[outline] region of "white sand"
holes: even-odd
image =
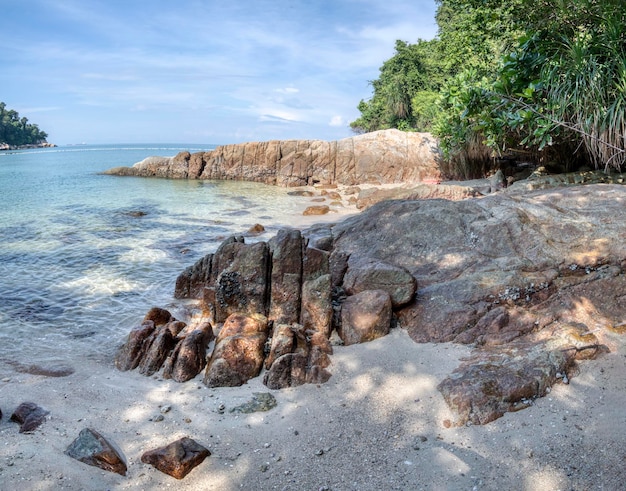
[[[458,360],[469,353],[467,346],[415,344],[398,328],[385,338],[364,345],[334,348],[331,381],[320,386],[310,385],[273,392],[279,405],[267,413],[233,414],[228,409],[247,401],[254,392],[268,392],[258,378],[239,388],[207,389],[201,382],[201,376],[184,384],[143,376],[82,360],[75,360],[76,373],[65,378],[50,378],[6,371],[0,372],[0,406],[5,414],[0,425],[0,490],[103,490],[107,489],[256,490],[393,490],[421,489],[434,490],[509,489],[542,490],[622,489],[626,480],[626,357],[625,341],[617,336],[611,339],[613,351],[598,360],[581,364],[581,372],[568,386],[560,385],[530,408],[506,416],[488,425],[445,429],[443,422],[453,417],[435,386],[458,365]],[[209,448],[213,454],[180,482],[140,462],[141,453],[184,436],[189,436]],[[129,471],[125,478],[76,461],[62,453],[84,427],[93,427],[115,442],[127,457]],[[52,412],[48,420],[32,434],[18,434],[18,425],[8,421],[11,412],[23,401],[34,401]],[[161,422],[151,421],[165,404],[172,407]],[[222,403],[227,407],[223,415],[217,410]]]

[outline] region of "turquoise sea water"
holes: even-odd
[[[254,183],[189,181],[106,176],[98,173],[112,167],[131,165],[151,155],[174,155],[181,150],[197,151],[213,148],[209,146],[128,145],[124,146],[81,146],[0,153],[0,363],[37,363],[80,356],[109,358],[126,334],[153,305],[167,307],[172,300],[175,279],[182,270],[205,254],[213,251],[226,236],[244,232],[255,223],[262,223],[268,231],[262,238],[266,239],[282,224],[290,223],[302,207],[302,199],[287,196],[288,190]]]

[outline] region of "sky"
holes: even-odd
[[[59,145],[81,143],[193,143],[220,144],[279,139],[313,139],[334,140],[352,136],[349,123],[359,117],[358,102],[372,96],[371,80],[377,79],[381,63],[393,56],[396,39],[412,43],[420,39],[431,39],[436,36],[435,0],[26,0],[0,0],[0,100],[49,134],[48,141]]]

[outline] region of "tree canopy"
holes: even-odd
[[[432,132],[436,134],[446,155],[461,166],[450,171],[464,178],[483,173],[493,156],[513,152],[538,161],[560,161],[569,164],[584,162],[607,168],[621,168],[626,162],[626,10],[620,0],[437,0],[438,35],[433,41],[420,41],[415,44],[397,41],[395,55],[381,66],[379,79],[372,81],[373,94],[370,100],[360,102],[361,117],[351,124],[355,132],[389,128]]]
[[[5,102],[0,102],[0,144],[5,144],[18,146],[22,145],[35,144],[46,142],[47,134],[39,129],[38,125],[29,123],[26,117],[20,117],[18,112],[7,108]]]

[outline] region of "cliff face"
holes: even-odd
[[[292,140],[256,142],[219,146],[213,151],[196,153],[182,152],[174,157],[150,157],[130,167],[110,169],[106,174],[189,179],[240,180],[253,181],[282,186],[298,186],[318,184],[337,184],[350,185],[372,182],[383,183],[404,183],[440,180],[439,160],[440,156],[436,140],[428,133],[409,133],[396,130],[383,130],[336,141],[306,140]]]

